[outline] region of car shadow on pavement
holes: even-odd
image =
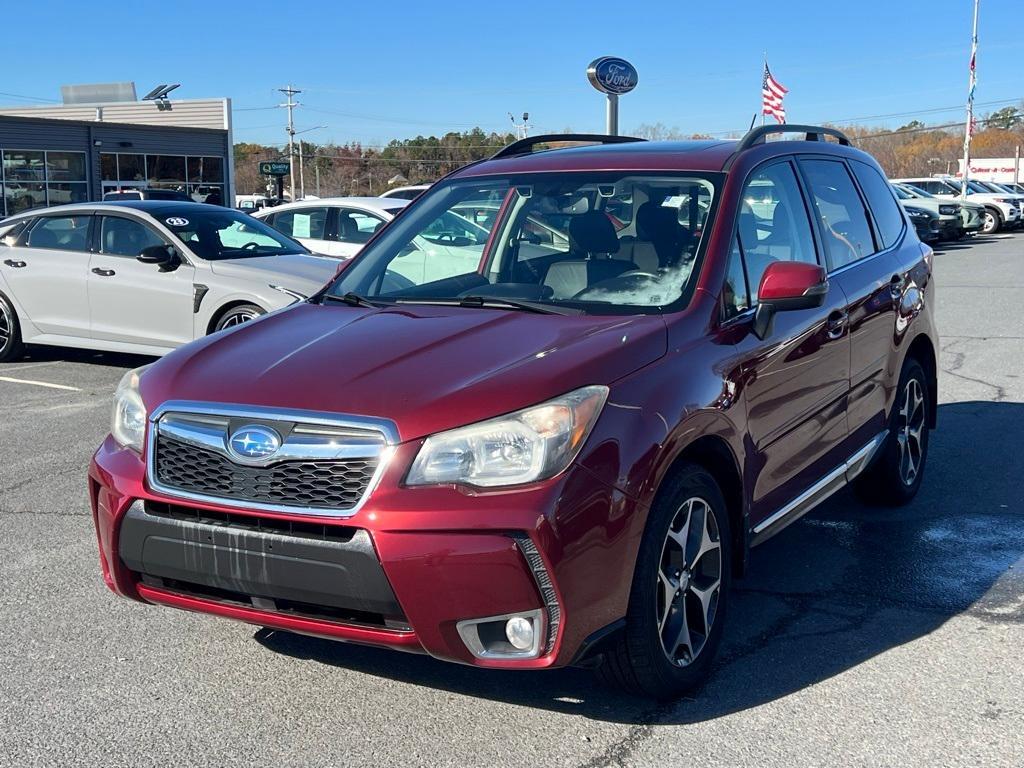
[[[735,584],[726,638],[711,680],[692,698],[661,706],[602,687],[587,670],[572,669],[531,672],[494,672],[445,663],[426,657],[343,644],[263,629],[255,638],[270,650],[332,666],[471,696],[574,714],[605,721],[643,725],[691,723],[712,719],[767,703],[828,679],[930,633],[954,617],[969,617],[973,631],[983,632],[995,622],[1024,622],[1020,607],[1024,581],[1024,491],[1020,478],[1019,434],[1024,433],[1024,403],[978,401],[939,406],[939,430],[932,435],[926,478],[915,503],[899,510],[863,506],[846,490],[752,553],[749,573]]]
[[[11,363],[11,367],[40,363],[66,362],[76,364],[84,364],[123,368],[133,368],[153,362],[156,358],[142,355],[48,346],[27,345],[23,358]],[[0,364],[0,372],[5,367]]]

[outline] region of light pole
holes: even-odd
[[[304,155],[302,147],[302,142],[300,139],[299,146],[299,159],[300,181],[300,197],[305,198],[304,179],[304,165],[303,161]],[[320,125],[298,131],[292,130],[292,136],[298,135],[315,130],[326,128],[326,125]],[[293,197],[293,203],[295,200],[294,195]]]

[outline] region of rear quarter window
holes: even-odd
[[[889,184],[873,167],[858,161],[851,161],[851,166],[871,209],[883,246],[887,248],[895,244],[902,234],[905,224],[903,214],[891,191]]]

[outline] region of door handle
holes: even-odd
[[[97,275],[106,277],[116,275],[115,270],[110,269],[98,268],[92,268],[91,272]]]
[[[826,324],[826,331],[829,339],[838,339],[842,336],[847,326],[849,317],[848,312],[836,310],[828,316]]]
[[[8,266],[14,268],[23,268],[27,266],[26,262],[18,260],[6,259],[3,263]]]

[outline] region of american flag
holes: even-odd
[[[766,63],[765,62],[762,90],[763,103],[762,108],[762,114],[772,116],[781,124],[786,124],[786,115],[783,103],[783,99],[788,90],[774,79]]]

